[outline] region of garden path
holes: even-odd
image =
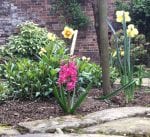
[[[23,122],[18,124],[17,127],[5,126],[0,126],[0,136],[5,137],[121,137],[125,136],[132,137],[150,137],[150,107],[122,107],[120,108],[113,108],[100,111],[88,114],[88,115],[83,116],[77,115],[73,116],[69,115],[70,116],[64,116],[53,118],[41,120],[32,121],[28,122]],[[25,135],[21,135],[22,132]]]

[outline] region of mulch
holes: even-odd
[[[52,98],[48,100],[40,100],[28,101],[24,101],[16,100],[6,101],[2,104],[0,104],[0,124],[15,125],[20,122],[29,121],[40,119],[45,119],[49,118],[54,117],[65,115],[62,111],[61,109],[54,98]],[[110,108],[128,106],[149,106],[150,108],[150,92],[145,92],[146,90],[147,89],[143,88],[139,91],[139,90],[135,92],[135,100],[130,103],[126,105],[124,99],[124,95],[121,93],[118,95],[114,97],[109,100],[98,100],[94,98],[102,95],[102,90],[96,89],[92,89],[87,98],[81,106],[77,111],[76,113],[81,115],[85,115],[89,113],[106,109]]]

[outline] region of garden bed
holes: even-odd
[[[22,101],[18,100],[10,101],[6,101],[2,104],[0,104],[0,123],[3,124],[8,124],[15,125],[20,122],[26,121],[30,121],[40,119],[46,119],[51,117],[55,117],[63,115],[65,115],[61,110],[56,101],[54,98],[49,99],[51,100],[46,100]],[[93,112],[109,108],[125,106],[124,98],[123,94],[117,95],[119,96],[114,97],[110,100],[106,101],[100,101],[94,98],[102,94],[102,90],[94,89],[92,89],[86,100],[82,105],[77,111],[77,113],[83,115]],[[126,106],[150,106],[150,92],[148,92],[149,89],[145,87],[140,90],[136,91],[135,98],[135,100],[127,105]]]

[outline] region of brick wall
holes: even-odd
[[[13,33],[15,33],[16,29],[15,29],[17,25],[25,21],[29,20],[39,24],[48,28],[48,30],[60,35],[60,33],[62,30],[64,26],[64,24],[59,13],[54,13],[52,9],[55,2],[55,0],[0,0],[0,45],[1,45],[7,42],[7,38]],[[76,50],[75,49],[76,54],[90,56],[93,60],[98,61],[99,56],[98,51],[96,36],[94,25],[94,20],[92,6],[92,0],[86,0],[86,1],[82,7],[84,11],[89,17],[91,22],[89,26],[86,30],[79,31],[79,33]],[[109,6],[109,18],[111,19],[113,18],[114,8],[113,1],[115,0],[108,0]]]

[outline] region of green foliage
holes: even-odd
[[[57,76],[59,69],[60,61],[62,57],[64,58],[66,57],[62,55],[65,53],[60,50],[57,54],[50,53],[52,51],[47,49],[47,53],[43,55],[40,57],[40,61],[38,62],[33,61],[26,58],[22,58],[15,61],[14,60],[10,61],[3,65],[4,69],[4,79],[5,77],[8,81],[10,87],[12,87],[14,94],[13,96],[21,98],[27,98],[32,99],[38,97],[48,97],[53,90],[52,84],[57,82]]]
[[[88,26],[89,22],[89,18],[84,14],[78,1],[76,0],[58,0],[58,2],[61,8],[62,6],[63,8],[64,16],[65,16],[67,24],[69,24],[69,26],[71,26],[75,29],[86,28]]]
[[[111,65],[110,70],[110,76],[111,84],[113,84],[118,78],[119,77],[119,73],[116,67],[112,67]]]
[[[10,38],[8,45],[0,50],[0,78],[4,79],[7,81],[10,92],[9,96],[14,98],[25,99],[34,99],[38,97],[49,97],[51,93],[54,93],[57,99],[56,92],[59,90],[57,86],[58,77],[58,73],[60,69],[60,64],[65,61],[70,59],[70,57],[67,53],[66,45],[63,40],[59,39],[56,35],[56,38],[52,39],[48,37],[48,32],[44,29],[40,28],[33,23],[27,22],[21,26],[20,33],[17,35]],[[89,91],[86,87],[100,87],[102,82],[101,79],[102,72],[100,66],[90,62],[76,58],[78,69],[78,80],[76,90],[76,95],[72,98],[76,98],[78,99],[73,99],[74,101],[73,105],[71,105],[71,110],[70,108],[69,113],[74,113],[75,109],[79,106]],[[112,83],[117,77],[117,73],[115,68],[111,68],[111,77]],[[79,97],[78,95],[82,95]]]
[[[48,92],[50,92],[50,86],[52,83],[50,78],[49,80],[49,70],[47,66],[40,64],[37,63],[28,59],[20,59],[17,61],[9,61],[9,62],[5,64],[5,77],[8,81],[9,85],[9,87],[12,87],[13,91],[13,96],[19,98],[29,98],[31,99],[41,94],[45,95]]]
[[[150,22],[149,24],[150,16],[150,1],[148,0],[131,0],[130,2],[126,2],[125,4],[124,0],[117,0],[116,4],[117,8],[117,10],[122,10],[129,11],[132,17],[132,23],[133,23],[138,26],[138,28],[139,32],[145,34],[146,36],[147,41],[150,41],[150,31],[149,33],[150,27]]]
[[[91,84],[90,82],[86,88],[81,90],[82,89],[78,89],[80,90],[80,93],[78,90],[74,89],[73,93],[64,90],[62,86],[61,88],[54,87],[54,95],[56,98],[59,104],[65,113],[69,114],[73,114],[76,110],[81,104],[84,100],[88,94],[90,90],[91,86]]]
[[[48,39],[48,31],[46,29],[38,27],[38,25],[33,23],[34,22],[26,22],[19,26],[20,31],[18,35],[14,36],[11,36],[9,39],[9,43],[8,43],[6,48],[5,49],[5,53],[9,55],[11,55],[10,54],[14,56],[15,54],[18,57],[26,57],[32,59],[37,59],[38,54],[39,56],[40,49],[44,47],[45,48],[46,46],[51,48],[60,49],[63,47],[64,49],[65,44],[64,42],[56,37],[56,40],[52,41],[53,40]],[[54,49],[53,51],[55,51]]]
[[[123,46],[119,43],[119,39],[118,36],[110,22],[108,20],[108,24],[112,31],[114,36],[115,50],[117,58],[117,68],[119,72],[121,79],[120,84],[121,82],[122,87],[115,91],[110,94],[110,97],[114,94],[118,93],[122,89],[124,89],[124,91],[126,102],[127,104],[130,100],[131,102],[134,98],[134,92],[136,83],[135,83],[136,81],[133,76],[134,72],[133,70],[134,66],[135,65],[131,63],[131,46],[131,38],[132,38],[127,32],[127,25],[124,14],[123,16],[122,14],[123,19],[122,22],[118,22],[122,24],[123,31],[122,32],[121,39],[121,43],[123,39]],[[122,56],[121,52],[122,50],[124,54]],[[109,98],[109,95],[108,96]]]
[[[10,91],[9,91],[7,83],[3,81],[0,81],[0,102],[3,101],[9,97]]]
[[[79,87],[83,87],[83,88],[87,87],[90,82],[92,86],[95,87],[101,87],[102,83],[102,70],[100,66],[94,63],[89,62],[86,60],[77,59],[77,64],[79,68],[78,69],[79,73],[78,77],[79,81],[78,79],[78,85]],[[117,71],[117,69],[113,67],[110,67],[110,79],[112,84],[114,83],[117,78],[119,74]]]
[[[0,49],[0,78],[4,78],[8,81],[9,85],[9,88],[13,89],[12,90],[12,96],[22,98],[29,98],[31,99],[37,97],[49,96],[49,95],[52,91],[53,87],[52,86],[52,82],[56,82],[58,70],[60,64],[60,60],[68,56],[66,53],[67,49],[65,44],[63,40],[61,40],[53,34],[56,37],[52,38],[54,39],[48,38],[48,32],[44,29],[39,27],[35,24],[31,22],[25,22],[27,23],[21,25],[20,32],[17,36],[12,36],[7,46]],[[47,53],[38,54],[41,50],[42,47],[46,52]]]
[[[95,86],[98,87],[102,86],[101,85],[102,80],[101,79],[102,75],[102,71],[99,65],[95,64],[96,63],[91,63],[86,60],[77,59],[77,66],[79,67],[78,70],[79,73],[78,78],[79,79],[78,84],[81,87],[87,87],[88,84],[91,83]]]
[[[144,61],[145,58],[146,60],[147,51],[148,50],[144,49],[144,47],[146,43],[145,35],[141,34],[138,35],[134,38],[132,39],[131,44],[131,58],[132,64],[138,65],[140,64],[144,64],[146,65]],[[123,47],[124,43],[124,39],[123,30],[120,30],[116,32],[116,35],[118,39],[117,38],[118,42],[118,47],[119,49],[123,49],[124,45]],[[113,56],[116,46],[115,48],[116,42],[115,44],[115,39],[114,35],[112,35],[110,40],[111,46],[110,50],[111,56]],[[111,63],[113,64],[111,65],[116,65],[116,63],[117,55],[112,58],[113,59]]]

